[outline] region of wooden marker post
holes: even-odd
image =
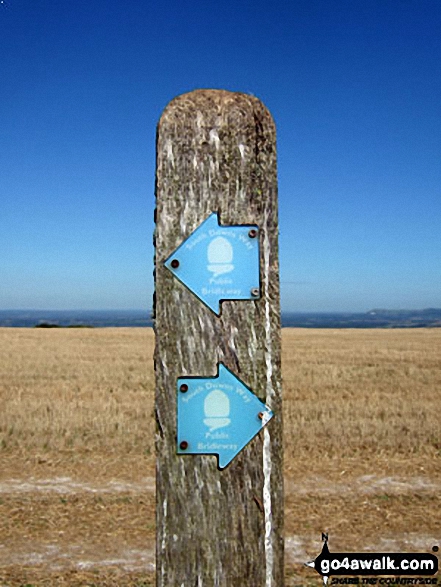
[[[255,96],[218,90],[197,90],[173,99],[162,114],[157,131],[155,262],[155,329],[157,492],[156,586],[160,587],[282,587],[284,583],[281,358],[279,292],[276,139],[272,116]]]

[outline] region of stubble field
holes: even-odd
[[[153,330],[144,328],[72,329],[0,329],[0,585],[61,585],[146,586],[154,583],[154,405]],[[434,545],[441,545],[441,433],[440,410],[441,368],[441,329],[395,330],[283,330],[285,473],[286,585],[321,585],[315,572],[302,566],[321,551],[321,532],[328,532],[330,552],[431,552]]]

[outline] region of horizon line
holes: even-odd
[[[417,312],[431,310],[441,311],[441,307],[430,306],[414,308],[375,307],[368,310],[292,310],[294,309],[287,310],[281,309],[281,313],[302,314],[352,314],[368,314],[374,312],[388,311],[389,312]],[[151,314],[153,309],[133,308],[70,308],[56,309],[46,308],[42,309],[38,308],[0,308],[0,312],[131,312]]]

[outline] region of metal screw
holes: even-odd
[[[184,393],[188,391],[188,385],[186,384],[182,384],[180,387],[180,391]]]
[[[259,412],[258,417],[261,421],[262,420],[264,416],[264,413],[263,412]]]
[[[182,441],[179,446],[180,446],[181,451],[182,450],[186,450],[188,447],[188,442],[186,441]]]
[[[260,292],[259,288],[252,288],[251,291],[251,296],[256,297],[258,297],[260,293]]]
[[[256,238],[256,237],[258,233],[259,232],[255,229],[250,229],[248,234],[250,238]]]
[[[171,262],[171,267],[175,269],[177,269],[178,268],[180,264],[178,260],[177,259],[173,259]]]

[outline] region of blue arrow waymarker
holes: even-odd
[[[230,371],[220,362],[217,377],[203,378],[178,378],[177,383],[177,454],[218,454],[218,469],[224,469],[240,451],[245,447],[273,416],[272,411],[247,387]]]
[[[220,314],[220,300],[251,300],[260,298],[259,261],[259,248],[258,227],[249,225],[227,226],[220,226],[217,214],[212,213],[174,252],[163,264],[206,305],[218,315]]]

